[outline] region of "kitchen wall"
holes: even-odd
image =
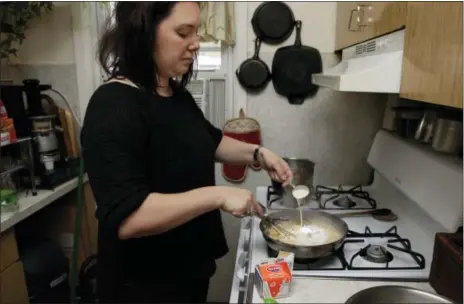
[[[18,57],[11,56],[10,64],[7,76],[16,83],[20,83],[24,78],[37,78],[43,83],[52,84],[53,88],[62,93],[67,99],[74,109],[75,113],[79,113],[78,104],[78,92],[72,28],[72,16],[71,11],[73,3],[67,2],[54,2],[55,7],[52,12],[45,14],[39,19],[32,21],[26,34],[26,38],[20,48]],[[65,105],[56,94],[50,92],[50,96],[56,100],[59,105],[65,107]]]
[[[344,184],[366,184],[370,182],[371,170],[365,161],[376,131],[381,127],[387,96],[380,94],[364,94],[335,92],[321,87],[316,96],[306,100],[302,105],[290,105],[285,98],[277,95],[271,83],[260,95],[247,95],[246,114],[258,120],[261,124],[263,145],[283,156],[290,157],[307,158],[315,162],[315,184],[333,185]],[[287,2],[293,10],[296,19],[302,20],[302,43],[317,48],[321,52],[324,68],[335,65],[339,60],[333,53],[335,40],[336,2]],[[217,274],[213,280],[209,297],[210,301],[228,301],[230,285],[232,278],[240,221],[227,214],[222,214],[230,251],[228,255],[219,261]],[[256,187],[270,184],[269,177],[263,172],[248,171],[247,179],[241,184],[235,185],[229,183],[222,178],[221,165],[218,163],[216,173],[217,183],[221,185],[230,185],[247,188],[254,191]],[[282,45],[274,46],[262,45],[260,55],[270,68],[275,50],[281,46],[294,44],[294,34]],[[252,57],[254,50],[253,40],[255,36],[249,22],[246,35],[248,43],[248,57]],[[249,21],[260,2],[246,2]],[[238,40],[242,35],[238,29],[237,34]],[[235,69],[241,62],[235,63]]]

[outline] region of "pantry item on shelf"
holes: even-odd
[[[3,101],[0,98],[0,120],[4,118],[8,118],[8,116],[6,108],[4,105]]]
[[[1,213],[8,212],[14,212],[18,210],[19,208],[18,200],[15,191],[12,189],[6,188],[4,189],[0,189],[0,207]]]
[[[0,146],[5,146],[11,143],[10,138],[10,136],[8,132],[5,132],[1,131],[0,134]]]
[[[223,129],[224,135],[235,139],[244,142],[259,145],[261,144],[261,136],[260,125],[258,121],[252,118],[246,117],[242,108],[239,114],[239,118],[232,119],[227,121]],[[223,164],[223,176],[227,181],[235,183],[240,183],[244,181],[247,175],[247,171],[248,165],[239,165]],[[259,170],[262,168],[257,164],[253,164],[249,166],[255,170]]]
[[[16,132],[13,119],[9,118],[3,121],[3,130],[8,133],[10,142],[16,142],[17,140]]]
[[[17,137],[13,119],[8,117],[8,114],[4,105],[2,101],[0,99],[0,146],[4,146],[17,141]]]

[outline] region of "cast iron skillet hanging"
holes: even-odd
[[[272,79],[275,91],[279,94],[287,97],[290,104],[302,104],[307,97],[314,96],[317,92],[318,86],[313,85],[311,77],[313,73],[322,73],[322,62],[320,53],[317,49],[307,46],[301,44],[301,21],[296,21],[296,37],[294,45],[282,47],[277,50],[274,56],[272,66]]]
[[[239,82],[243,87],[249,91],[257,92],[263,90],[267,85],[271,79],[271,74],[269,69],[266,63],[259,58],[259,54],[261,42],[260,38],[256,38],[255,43],[255,52],[252,58],[245,60],[239,67],[236,71],[237,78]]]
[[[282,2],[276,2],[265,2],[258,6],[254,13],[251,21],[254,32],[257,37],[261,39],[262,42],[269,44],[280,44],[289,38],[293,31],[295,22],[294,16],[292,11],[288,5]]]

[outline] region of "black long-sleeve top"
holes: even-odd
[[[96,216],[99,222],[98,257],[99,280],[107,283],[111,289],[118,280],[133,281],[182,280],[193,275],[211,276],[214,272],[215,266],[214,260],[226,254],[228,250],[219,210],[209,212],[163,234],[127,240],[119,240],[117,233],[120,223],[140,206],[151,192],[164,193],[178,193],[215,184],[214,164],[216,150],[223,136],[221,131],[210,124],[196,104],[190,93],[184,89],[178,88],[171,97],[161,97],[140,89],[113,81],[98,88],[91,98],[86,113],[81,138],[84,159],[90,182],[97,204]]]

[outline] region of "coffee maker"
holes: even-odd
[[[4,103],[9,116],[14,120],[16,131],[18,137],[32,137],[34,166],[37,188],[53,189],[56,186],[76,176],[74,170],[69,171],[70,160],[65,158],[64,146],[65,146],[62,132],[57,132],[61,126],[58,116],[58,109],[53,99],[44,92],[53,88],[48,84],[41,84],[39,80],[35,79],[24,79],[22,85],[3,85],[0,87],[1,97]]]

